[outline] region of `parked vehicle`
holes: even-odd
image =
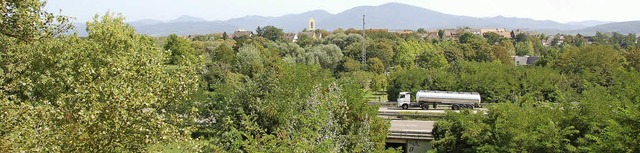
[[[400,92],[397,101],[397,106],[403,109],[407,109],[411,107],[419,107],[426,110],[429,109],[429,105],[433,105],[433,108],[437,108],[437,104],[450,104],[452,110],[458,110],[461,108],[471,108],[471,109],[480,107],[481,97],[479,93],[475,92],[464,92],[442,91],[418,91],[416,94],[416,102],[411,102],[411,96],[410,92]]]

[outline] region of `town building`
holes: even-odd
[[[535,64],[536,61],[540,59],[540,57],[538,56],[512,56],[514,59],[514,63],[516,66],[520,66],[531,65]]]
[[[285,33],[283,39],[286,41],[292,42],[296,42],[298,38],[298,34],[294,33]]]
[[[251,37],[253,36],[253,32],[252,31],[248,31],[243,29],[239,29],[232,34],[232,38],[237,38],[245,36],[247,37]]]
[[[445,40],[452,40],[457,41],[459,39],[460,35],[464,33],[464,29],[445,29],[443,30],[442,39]]]

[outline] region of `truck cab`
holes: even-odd
[[[408,108],[410,104],[411,98],[410,92],[400,92],[397,100],[397,107],[403,107],[401,108],[406,109]]]

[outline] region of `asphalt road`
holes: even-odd
[[[424,110],[417,108],[413,108],[405,110],[404,110],[400,108],[395,107],[381,106],[378,111],[381,112],[410,112],[427,113],[445,113],[445,110],[451,110],[449,109],[435,109]]]
[[[428,110],[422,110],[421,108],[415,107],[410,108],[406,110],[404,110],[398,107],[386,105],[381,105],[379,109],[379,111],[390,112],[428,112],[441,113],[445,113],[446,110],[451,110],[449,106],[440,106],[436,109],[431,108]],[[484,108],[476,108],[473,110],[480,111],[484,111],[488,109]]]

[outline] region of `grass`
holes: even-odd
[[[367,95],[366,93],[365,98],[369,98],[367,99],[371,102],[386,102],[387,100],[388,95],[387,97],[386,91],[377,91],[371,92],[373,91],[367,91]]]

